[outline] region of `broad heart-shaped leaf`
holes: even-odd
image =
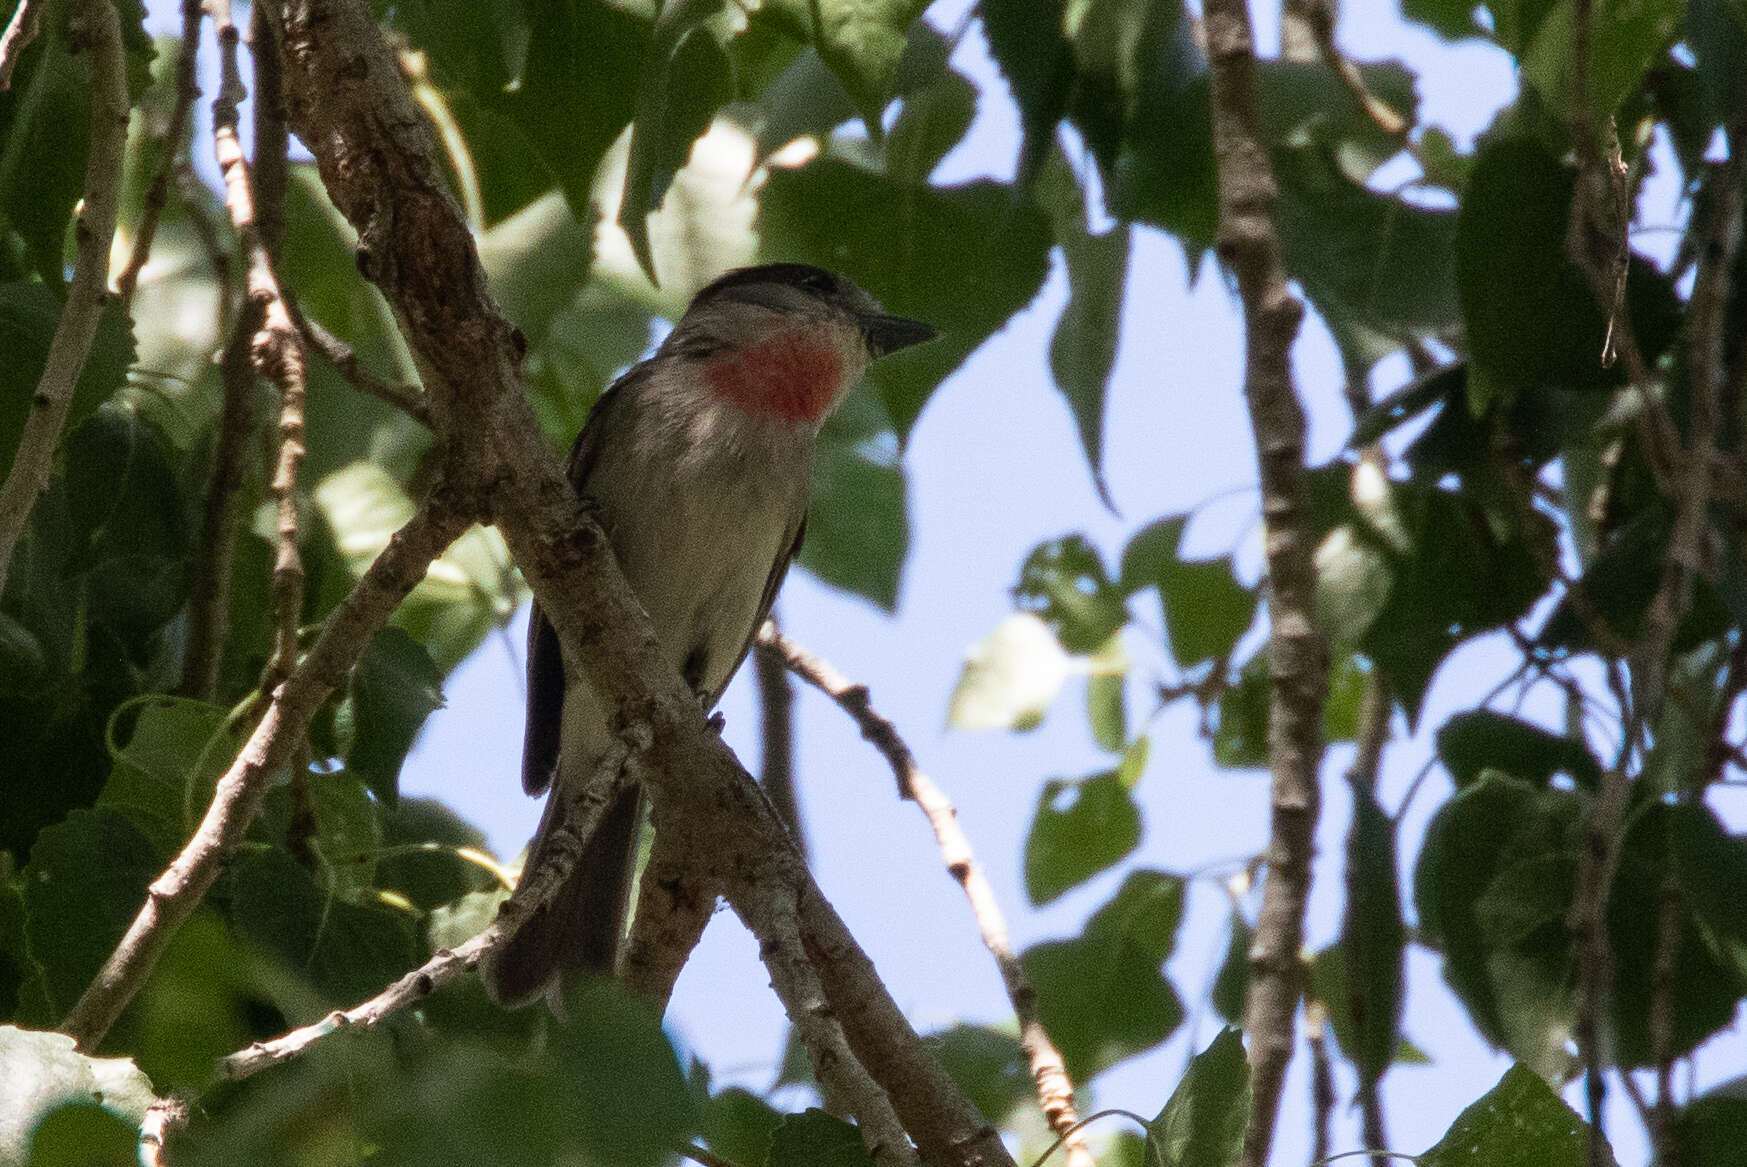
[[[895,610],[909,541],[906,474],[890,447],[892,442],[832,440],[830,426],[815,454],[806,536],[799,563],[822,581],[859,595],[889,612]]]
[[[784,1116],[763,1099],[743,1088],[731,1087],[712,1095],[700,1114],[701,1133],[708,1146],[727,1161],[738,1164],[765,1163],[770,1153],[772,1136]]]
[[[137,1128],[95,1103],[75,1102],[64,1104],[42,1116],[35,1129],[25,1167],[131,1167],[139,1161],[140,1138]]]
[[[947,726],[957,729],[1030,729],[1039,724],[1060,690],[1070,670],[1070,660],[1052,632],[1036,615],[1016,612],[967,652],[966,663],[951,698],[947,715]]]
[[[1086,200],[1074,174],[1058,150],[1040,177],[1035,193],[1050,211],[1056,240],[1064,256],[1071,293],[1053,332],[1049,353],[1051,370],[1057,388],[1068,401],[1096,487],[1107,506],[1112,504],[1103,473],[1103,439],[1106,392],[1116,356],[1128,267],[1129,228],[1122,224],[1096,236],[1088,228]]]
[[[265,850],[239,863],[229,877],[230,924],[239,938],[277,957],[285,969],[306,979],[328,1004],[348,1003],[368,996],[408,970],[417,960],[411,914],[384,906],[351,902],[317,886],[310,873],[283,850]],[[280,1001],[289,1016],[297,1011],[292,1001]]]
[[[1187,1071],[1160,1113],[1148,1127],[1145,1167],[1227,1167],[1239,1158],[1252,1103],[1250,1071],[1239,1031],[1226,1027],[1203,1052],[1193,1057]]]
[[[392,807],[398,796],[398,778],[402,764],[427,716],[444,704],[441,688],[442,675],[426,650],[402,629],[391,627],[378,631],[351,675],[348,693],[350,739],[343,753],[349,770],[364,781],[376,796]]]
[[[62,309],[54,294],[40,281],[16,280],[0,282],[0,351],[8,355],[0,365],[0,479],[10,469]],[[64,429],[69,434],[123,383],[134,356],[134,341],[128,316],[114,301],[100,313],[97,331],[78,380]]]
[[[1017,1107],[1035,1102],[1035,1090],[1024,1048],[1012,1034],[985,1027],[959,1023],[945,1030],[927,1035],[924,1040],[933,1055],[981,1114],[990,1121],[1002,1125]]]
[[[107,809],[73,811],[63,822],[44,829],[37,837],[23,874],[30,953],[42,970],[48,1005],[57,1019],[74,1004],[106,960],[143,904],[147,886],[161,867],[150,843],[125,816]]]
[[[1545,785],[1556,773],[1565,773],[1585,788],[1593,790],[1599,782],[1601,766],[1583,741],[1569,736],[1555,734],[1529,722],[1487,709],[1475,709],[1454,715],[1436,732],[1437,754],[1459,788],[1469,784],[1490,768],[1536,785]]]
[[[1484,1037],[1549,1075],[1563,1074],[1570,1064],[1567,1042],[1573,1020],[1571,993],[1575,975],[1565,918],[1574,888],[1582,806],[1578,796],[1489,773],[1453,796],[1428,825],[1414,874],[1414,900],[1424,941],[1443,951],[1444,975]]]
[[[1128,619],[1121,593],[1114,588],[1098,551],[1083,535],[1071,534],[1039,544],[1027,556],[1013,591],[1019,608],[1043,618],[1067,652],[1083,655],[1099,651]]]
[[[1346,906],[1339,943],[1345,959],[1347,1011],[1351,1027],[1340,1043],[1363,1080],[1378,1081],[1394,1059],[1399,1042],[1405,985],[1404,955],[1406,944],[1397,862],[1396,828],[1377,802],[1374,788],[1352,781],[1353,817],[1347,841]]]
[[[1339,945],[1334,944],[1317,951],[1308,962],[1308,986],[1306,991],[1324,1007],[1338,1047],[1343,1053],[1358,1047],[1357,1027],[1349,1000],[1350,983],[1347,969],[1347,962]],[[1391,1060],[1396,1063],[1421,1065],[1430,1063],[1432,1059],[1405,1037],[1401,1037],[1390,1052]],[[1241,1009],[1237,1017],[1241,1022]]]
[[[1575,175],[1537,141],[1522,137],[1502,137],[1489,140],[1479,151],[1457,219],[1456,252],[1458,286],[1470,363],[1469,396],[1476,405],[1546,385],[1574,388],[1607,388],[1623,383],[1623,368],[1603,368],[1601,357],[1607,327],[1584,275],[1567,254],[1566,236]],[[1653,264],[1633,258],[1627,285],[1627,310],[1646,360],[1659,356],[1670,340],[1678,317],[1672,291]]]
[[[1080,938],[1038,944],[1021,954],[1025,972],[1037,990],[1039,1017],[1063,1056],[1070,1077],[1085,1081],[1105,1068],[1163,1042],[1181,1023],[1185,1014],[1180,998],[1160,970],[1173,951],[1183,906],[1183,884],[1179,878],[1152,869],[1131,872],[1117,893],[1089,919]]]
[[[1589,1129],[1579,1116],[1531,1069],[1520,1063],[1510,1068],[1492,1090],[1464,1110],[1439,1142],[1414,1160],[1422,1167],[1576,1167],[1588,1164]],[[1606,1161],[1614,1162],[1610,1149]]]
[[[47,1113],[72,1102],[98,1106],[136,1131],[154,1095],[151,1083],[130,1058],[93,1058],[77,1051],[73,1038],[59,1033],[35,1031],[4,1024],[0,1029],[0,1162],[24,1163],[29,1152],[34,1128]],[[137,1135],[129,1145],[130,1156],[137,1146]],[[63,1164],[80,1163],[80,1159],[60,1159]]]
[[[659,207],[675,175],[686,163],[696,139],[708,128],[718,108],[733,97],[733,80],[724,42],[732,33],[728,18],[739,13],[719,0],[683,0],[665,6],[656,24],[649,62],[640,80],[618,220],[630,240],[635,254],[651,282],[656,279],[647,223],[649,213]]]
[[[908,29],[927,7],[926,0],[772,0],[764,6],[769,14],[814,46],[821,60],[837,75],[862,117],[872,138],[881,137],[881,115],[892,94],[900,59],[904,51]]]
[[[1112,771],[1074,781],[1050,780],[1043,786],[1025,845],[1024,867],[1027,895],[1034,906],[1045,904],[1121,860],[1138,846],[1141,836],[1141,814],[1118,774]]]
[[[772,1138],[767,1167],[872,1167],[873,1161],[866,1149],[855,1126],[822,1110],[811,1108],[803,1113],[786,1115],[777,1126]]]
[[[160,861],[168,862],[188,840],[204,814],[217,781],[231,763],[241,742],[236,735],[225,731],[226,711],[202,702],[157,695],[140,706],[127,745],[119,752],[96,806],[123,814],[149,840]]]
[[[760,251],[765,258],[808,262],[844,273],[875,295],[892,313],[928,322],[940,330],[941,338],[877,361],[868,378],[885,403],[901,441],[906,438],[936,386],[991,334],[1034,297],[1047,274],[1050,234],[1046,217],[1029,202],[1016,202],[1011,186],[985,181],[947,187],[914,187],[829,159],[792,171],[773,170],[759,198]]]
[[[463,89],[486,118],[471,117],[464,106],[456,110],[465,123],[471,122],[475,157],[520,152],[480,138],[505,133],[499,126],[508,122],[518,139],[509,146],[528,145],[550,174],[542,189],[555,178],[580,221],[588,220],[591,181],[604,154],[631,119],[650,40],[650,25],[634,4],[613,4],[598,0],[547,0],[527,5],[478,4],[473,0],[420,0],[391,6],[392,23],[430,57],[433,78],[446,90]]]
[[[1243,586],[1236,577],[1231,556],[1210,560],[1178,560],[1166,566],[1159,583],[1171,652],[1181,666],[1187,667],[1207,661],[1226,659],[1252,623],[1258,602],[1258,591]]]
[[[471,892],[496,886],[496,882],[476,863],[459,854],[463,849],[485,855],[490,853],[484,836],[443,803],[427,798],[402,798],[393,809],[382,808],[379,817],[383,845],[393,851],[377,865],[375,885],[398,892],[421,910],[429,910],[454,901]]]

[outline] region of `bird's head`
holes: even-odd
[[[702,364],[703,381],[714,395],[750,413],[817,428],[862,376],[873,359],[936,337],[937,331],[927,324],[888,314],[871,295],[846,278],[807,264],[781,263],[731,270],[701,290],[662,347],[662,354]]]

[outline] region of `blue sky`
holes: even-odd
[[[1151,762],[1137,792],[1147,824],[1143,847],[1123,865],[1039,911],[1026,905],[1021,874],[1023,836],[1043,781],[1107,767],[1086,731],[1079,684],[1072,681],[1041,729],[1027,735],[949,733],[943,717],[965,650],[1010,611],[1009,591],[1024,555],[1040,540],[1080,530],[1111,555],[1140,524],[1222,495],[1190,528],[1189,550],[1212,554],[1238,547],[1254,563],[1254,457],[1240,391],[1241,330],[1234,299],[1209,266],[1192,286],[1178,246],[1156,231],[1137,229],[1107,421],[1107,477],[1120,515],[1107,512],[1094,493],[1067,409],[1048,378],[1047,343],[1067,294],[1059,263],[1039,297],[940,388],[907,448],[913,545],[895,618],[794,573],[778,605],[788,631],[871,689],[876,705],[901,728],[924,768],[952,795],[1021,945],[1072,934],[1133,865],[1187,872],[1260,851],[1267,833],[1267,776],[1214,770],[1188,708],[1171,709],[1153,722]],[[1011,1019],[1000,981],[918,810],[897,800],[889,771],[835,707],[809,691],[799,708],[800,790],[816,875],[916,1025],[925,1031],[963,1019],[999,1025]],[[441,797],[486,831],[498,853],[513,856],[531,832],[540,807],[520,793],[522,613],[505,637],[492,637],[449,681],[448,706],[433,717],[403,772],[403,789]],[[745,929],[722,913],[677,985],[670,1028],[725,1079],[763,1088],[774,1078],[785,1023]],[[1415,949],[1410,956],[1406,1031],[1434,1063],[1394,1069],[1385,1086],[1393,1148],[1420,1153],[1510,1065],[1483,1044],[1442,984],[1435,957]],[[1402,20],[1383,0],[1344,3],[1339,39],[1355,59],[1403,58],[1419,76],[1422,119],[1468,141],[1516,91],[1510,58],[1480,41],[1451,46]],[[1159,1050],[1112,1069],[1092,1084],[1097,1103],[1155,1114],[1190,1056],[1218,1027],[1202,1000],[1225,946],[1226,894],[1215,882],[1197,881],[1169,974],[1191,1010],[1191,1020]],[[973,27],[956,62],[985,92],[976,124],[935,180],[1011,175],[1018,134],[1014,111]],[[1336,454],[1349,431],[1338,360],[1327,332],[1311,317],[1294,354],[1316,462]],[[1329,751],[1310,923],[1311,945],[1330,943],[1338,930],[1349,746]],[[1487,692],[1507,662],[1497,644],[1462,650],[1438,676],[1422,724],[1431,727]],[[1303,1163],[1308,1156],[1308,1060],[1298,1057],[1288,1082],[1274,1162]],[[747,677],[724,700],[728,742],[755,764],[757,720]],[[1388,752],[1381,790],[1390,809],[1427,758],[1428,732]],[[1610,1125],[1622,1164],[1645,1158],[1637,1121],[1616,1094]],[[1334,1151],[1358,1146],[1350,1073],[1340,1066]],[[1733,1036],[1700,1058],[1700,1080],[1714,1081],[1742,1062],[1742,1042]],[[1448,785],[1435,774],[1407,819],[1407,855]],[[1678,212],[1666,182],[1647,223],[1673,223]],[[943,29],[956,26],[966,5],[944,0],[929,15]],[[156,0],[152,28],[171,31],[176,5]],[[1273,51],[1275,12],[1259,11],[1263,52]],[[1374,388],[1393,389],[1405,370],[1386,361]],[[1151,660],[1144,637],[1133,638],[1132,655]]]

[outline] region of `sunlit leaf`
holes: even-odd
[[[1069,658],[1047,626],[1035,614],[1019,613],[1007,618],[983,640],[971,648],[948,708],[947,724],[956,729],[1028,729],[1037,726],[1053,702],[1070,670]]]

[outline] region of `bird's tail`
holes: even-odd
[[[486,960],[480,973],[487,992],[496,1003],[513,1007],[527,1004],[540,995],[585,975],[611,976],[615,968],[629,902],[643,808],[641,789],[633,788],[622,793],[606,813],[565,884],[546,906],[527,918],[502,947]],[[540,865],[563,818],[563,800],[553,791],[523,869],[530,873]]]

